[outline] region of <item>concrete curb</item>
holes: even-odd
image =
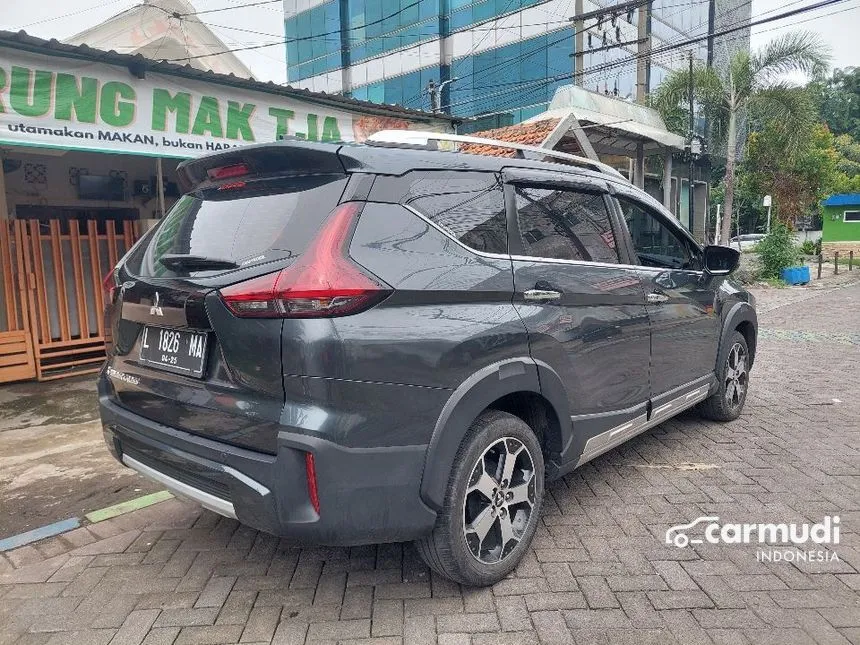
[[[84,517],[86,522],[76,517],[60,521],[25,532],[0,540],[0,553],[7,552],[49,538],[58,536],[65,533],[129,513],[174,498],[173,494],[166,490],[143,496],[88,513]]]

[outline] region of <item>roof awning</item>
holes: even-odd
[[[646,155],[667,150],[683,150],[686,143],[685,138],[667,130],[662,119],[656,110],[612,96],[603,95],[575,86],[566,86],[557,89],[548,111],[537,116],[527,122],[549,119],[564,119],[572,114],[578,121],[597,154],[636,157],[637,147],[641,144]]]

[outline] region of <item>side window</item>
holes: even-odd
[[[619,259],[607,209],[602,195],[565,189],[533,187],[520,185],[515,188],[519,229],[526,255],[544,258],[612,263],[618,263]]]
[[[664,223],[658,215],[634,202],[620,197],[619,202],[630,233],[639,264],[645,266],[679,269],[701,269],[698,255],[694,253],[689,243]]]
[[[507,253],[507,228],[503,188],[499,177],[493,173],[465,172],[461,173],[443,171],[415,173],[417,177],[410,186],[408,195],[403,202],[418,211],[466,245],[475,250],[492,253]]]

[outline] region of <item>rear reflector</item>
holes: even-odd
[[[306,473],[308,492],[309,498],[314,509],[319,516],[320,513],[320,504],[318,494],[317,480],[316,476],[314,455],[309,452],[305,454]]]
[[[362,206],[354,202],[341,205],[330,214],[319,233],[302,256],[291,265],[279,272],[265,275],[221,289],[221,297],[227,307],[238,317],[291,318],[314,318],[343,316],[363,311],[380,302],[391,293],[391,288],[380,280],[369,275],[348,257],[348,248],[353,226]]]
[[[237,164],[233,165],[209,169],[207,172],[208,177],[212,180],[219,180],[244,176],[250,174],[250,170],[247,164]]]

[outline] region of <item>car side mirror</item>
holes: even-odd
[[[729,247],[716,245],[709,245],[704,248],[703,253],[703,262],[705,271],[712,275],[728,275],[737,268],[740,260],[740,251]]]

